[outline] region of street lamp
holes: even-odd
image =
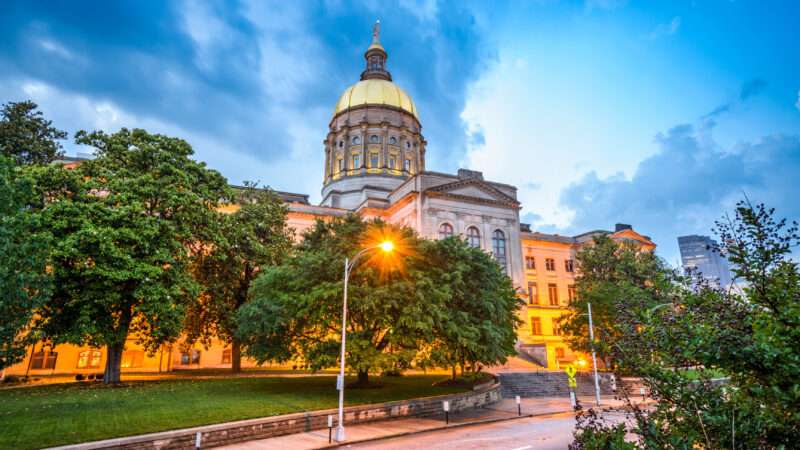
[[[591,303],[587,302],[589,326],[590,338],[592,346],[592,359],[594,375],[595,392],[596,402],[599,407],[600,405],[600,392],[598,375],[595,346],[593,330],[593,325]]]
[[[339,391],[338,425],[336,432],[336,441],[341,442],[345,440],[345,432],[343,422],[344,382],[346,338],[347,302],[349,275],[360,257],[372,250],[379,249],[387,253],[392,252],[394,248],[393,242],[387,240],[377,245],[365,248],[360,251],[351,259],[346,257],[344,263],[343,300],[342,333],[341,343],[340,372],[337,381],[337,387]]]

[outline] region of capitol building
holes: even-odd
[[[509,370],[555,370],[582,357],[572,353],[561,338],[560,322],[575,294],[575,253],[597,235],[609,235],[612,239],[634,243],[651,252],[656,246],[647,236],[637,233],[630,225],[618,224],[611,230],[598,229],[575,236],[539,233],[520,221],[520,204],[515,186],[485,179],[480,171],[460,169],[454,175],[426,170],[426,143],[418,111],[413,100],[393,79],[387,65],[388,54],[379,41],[379,27],[376,23],[372,41],[365,53],[365,68],[356,83],[344,90],[333,108],[327,135],[323,141],[322,199],[319,205],[312,205],[307,194],[277,192],[288,205],[288,224],[298,237],[318,220],[357,213],[366,218],[379,218],[387,222],[412,228],[422,237],[432,239],[460,236],[470,245],[490,253],[511,278],[526,306],[519,311],[523,324],[518,331],[517,354],[505,368]],[[131,337],[122,356],[122,371],[167,371],[178,368],[231,367],[231,350],[220,341],[209,348],[199,345],[186,350],[179,346],[165,346],[154,355],[148,355]],[[65,374],[103,371],[106,350],[63,344],[51,349],[32,349],[25,360],[7,370],[9,374]],[[256,364],[243,358],[243,367]]]

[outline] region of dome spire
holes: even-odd
[[[361,75],[361,80],[374,79],[392,80],[391,75],[386,68],[386,60],[389,56],[379,41],[380,29],[380,20],[376,20],[372,33],[373,37],[372,42],[365,53],[366,64],[366,68]]]

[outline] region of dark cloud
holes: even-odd
[[[757,142],[739,144],[733,148],[719,149],[711,137],[714,122],[708,122],[699,128],[686,124],[677,126],[656,138],[659,148],[657,153],[641,162],[630,179],[620,174],[601,179],[594,171],[561,192],[560,203],[576,212],[570,231],[578,232],[603,226],[609,227],[616,222],[632,223],[636,229],[652,236],[661,248],[660,253],[674,263],[677,256],[676,236],[695,233],[709,234],[715,220],[731,210],[736,201],[747,195],[753,201],[766,203],[776,208],[781,216],[800,219],[800,204],[796,200],[797,190],[795,182],[800,176],[800,138],[795,135],[765,136]]]
[[[466,145],[466,134],[459,116],[464,104],[467,84],[479,75],[487,56],[471,13],[457,2],[439,7],[440,15],[423,18],[415,9],[381,5],[379,12],[356,2],[333,2],[299,5],[258,2],[250,4],[233,0],[224,2],[159,3],[126,1],[81,4],[58,2],[4,1],[0,18],[0,85],[31,79],[90,99],[110,101],[129,113],[174,125],[190,132],[203,133],[242,152],[264,160],[286,155],[297,143],[290,129],[290,117],[315,118],[313,142],[321,142],[327,131],[327,111],[331,111],[342,90],[356,81],[363,67],[363,52],[369,44],[371,27],[377,16],[383,18],[382,40],[390,55],[389,66],[396,81],[415,98],[429,143],[444,158],[462,155]],[[197,34],[187,32],[188,17]]]

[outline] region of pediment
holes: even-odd
[[[469,200],[471,199],[476,201],[518,205],[517,201],[496,188],[483,181],[474,179],[462,180],[437,186],[426,190],[429,192],[450,196],[464,200]]]

